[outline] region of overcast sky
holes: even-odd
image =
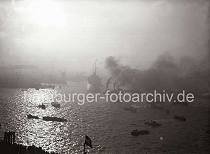
[[[99,2],[95,1],[41,0],[34,1],[30,0],[26,0],[13,3],[2,1],[0,3],[0,65],[10,65],[29,64],[48,69],[75,70],[87,72],[91,70],[91,66],[96,58],[102,67],[103,60],[110,55],[118,57],[124,63],[137,68],[145,68],[151,65],[158,55],[166,52],[176,56],[186,56],[200,57],[204,56],[207,51],[208,29],[207,19],[208,13],[209,1],[205,0],[154,0],[146,1],[142,0],[130,1],[108,1],[102,0]]]

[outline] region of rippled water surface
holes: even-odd
[[[76,103],[61,103],[61,108],[57,109],[51,106],[50,94],[55,93],[56,90],[38,90],[32,89],[25,91],[18,89],[0,89],[0,121],[2,126],[1,131],[1,138],[4,131],[16,131],[17,142],[26,145],[33,145],[38,146],[48,151],[52,151],[62,153],[81,153],[83,149],[84,135],[90,136],[93,142],[93,149],[89,149],[89,153],[199,153],[198,151],[202,151],[201,153],[208,153],[208,137],[206,133],[208,126],[208,108],[209,110],[208,100],[200,100],[189,105],[162,105],[170,111],[169,113],[164,112],[164,110],[148,105],[137,104],[138,106],[136,114],[124,108],[131,104],[109,103],[100,102],[96,103],[87,103],[83,105],[79,105]],[[66,118],[69,121],[64,123],[56,122],[49,122],[38,119],[27,119],[27,114],[36,115],[40,117],[47,116],[54,116]],[[135,137],[130,135],[130,132],[135,129],[148,129],[151,133],[148,135]],[[144,120],[156,120],[162,124],[162,126],[157,128],[151,128],[144,124]],[[177,121],[172,118],[174,114],[182,115],[188,118],[186,122]],[[36,99],[29,100],[23,99],[26,94],[36,96]],[[83,89],[85,87],[73,85],[70,89],[75,90]],[[45,104],[47,108],[44,110],[37,107],[41,103]],[[64,93],[68,90],[62,89],[57,89],[58,92]],[[39,97],[43,97],[46,99],[41,102]]]

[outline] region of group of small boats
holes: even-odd
[[[41,118],[35,115],[29,114],[27,116],[28,119],[41,119],[45,121],[52,121],[63,122],[67,122],[67,120],[63,118],[55,117],[45,116]],[[62,106],[57,102],[52,102],[51,105],[56,108],[60,108]],[[44,110],[45,108],[46,110],[46,105],[42,104],[41,104],[37,106],[39,107],[37,108],[40,108]]]
[[[56,108],[60,108],[62,106],[57,102],[52,102],[51,105]],[[38,108],[45,109],[46,109],[46,105],[42,104],[40,104],[39,103]]]
[[[157,122],[158,121],[152,120],[148,120],[150,121],[145,121],[144,124],[152,128],[156,128],[162,126],[162,124]],[[133,136],[146,135],[150,134],[149,130],[140,130],[136,129],[132,131],[131,132],[132,137]],[[183,116],[174,115],[174,117],[173,118],[178,121],[185,122],[186,120],[187,119]]]
[[[150,131],[148,130],[140,130],[136,129],[132,131],[131,132],[132,137],[133,136],[146,135],[150,134]],[[163,124],[161,124],[154,120],[149,120],[151,121],[145,121],[144,124],[153,128],[159,127]]]

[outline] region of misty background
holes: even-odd
[[[134,90],[169,89],[182,89],[188,88],[194,91],[206,91],[209,87],[209,58],[209,0],[137,0],[129,1],[125,0],[101,1],[85,1],[55,0],[33,1],[27,0],[9,1],[5,0],[0,2],[0,82],[8,84],[10,82],[60,82],[64,80],[86,80],[87,76],[93,72],[93,64],[97,59],[97,73],[105,80],[111,76],[122,87]]]

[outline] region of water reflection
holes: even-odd
[[[72,113],[72,111],[67,108],[64,109],[65,106],[68,105],[63,103],[60,109],[57,109],[51,106],[52,98],[52,94],[57,92],[54,90],[40,90],[30,89],[26,91],[16,90],[9,93],[12,94],[5,99],[5,105],[6,105],[3,109],[7,115],[8,123],[3,125],[8,127],[4,129],[11,130],[15,130],[17,133],[17,142],[21,143],[25,145],[34,145],[42,148],[48,151],[55,151],[59,152],[63,151],[67,151],[70,149],[65,147],[71,146],[73,150],[75,146],[79,146],[79,142],[76,140],[72,140],[72,137],[76,135],[74,129],[78,128],[75,121],[80,120]],[[69,123],[51,122],[47,122],[42,120],[42,116],[51,116],[64,117],[68,119]],[[27,119],[27,114],[37,115],[41,119]],[[40,103],[46,105],[46,109],[42,109],[37,107]],[[73,116],[71,119],[71,114]],[[76,118],[78,120],[73,120]],[[74,121],[73,123],[70,122]]]
[[[139,153],[139,151],[143,153],[164,153],[162,152],[171,153],[174,149],[174,147],[180,146],[184,152],[182,153],[191,153],[199,147],[194,146],[191,148],[195,140],[206,144],[201,136],[205,136],[206,126],[208,119],[208,108],[200,106],[196,108],[190,105],[186,107],[175,105],[169,107],[174,113],[178,113],[187,117],[188,121],[184,124],[176,121],[171,120],[170,115],[163,114],[162,112],[149,107],[140,107],[136,113],[132,113],[125,110],[124,109],[128,104],[106,103],[86,103],[82,106],[75,104],[61,102],[61,108],[55,108],[51,105],[50,94],[58,92],[57,90],[39,90],[31,89],[25,92],[30,94],[31,97],[36,97],[39,99],[32,99],[24,100],[24,95],[25,91],[19,90],[14,90],[0,89],[0,120],[2,125],[1,134],[5,131],[15,131],[17,142],[26,145],[33,145],[42,147],[44,150],[62,153],[81,153],[83,149],[84,135],[88,134],[93,141],[93,149],[91,149],[91,153],[97,153],[101,152],[108,153]],[[138,138],[134,138],[130,135],[130,131],[138,128],[143,130],[146,126],[144,124],[144,120],[150,120],[152,119],[161,120],[162,126],[158,129],[154,129],[151,135]],[[69,121],[64,123],[56,122],[44,121],[41,119],[27,119],[27,114],[37,115],[41,118],[44,116],[52,116],[61,117],[66,119]],[[42,103],[46,105],[46,109],[43,109],[36,107]],[[38,101],[43,96],[45,97],[45,101]],[[160,136],[164,136],[164,141],[160,140]],[[186,145],[184,148],[180,145]],[[200,133],[196,132],[200,129]]]

